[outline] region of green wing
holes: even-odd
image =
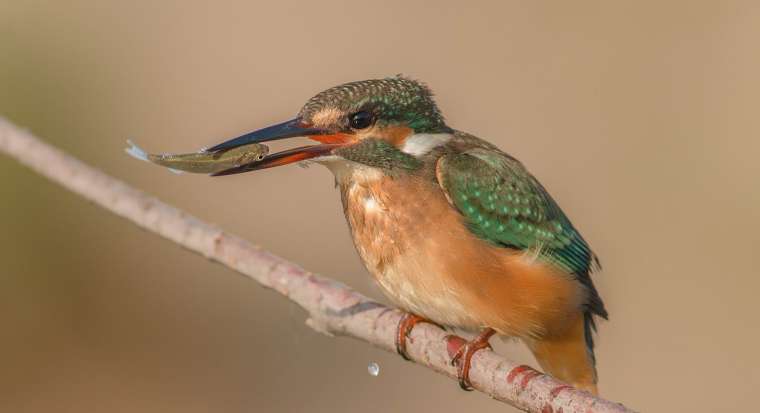
[[[556,203],[536,179],[517,160],[497,151],[481,149],[474,149],[466,152],[444,156],[438,161],[437,172],[439,183],[446,192],[451,202],[464,217],[471,231],[481,238],[497,245],[524,250],[533,250],[540,259],[548,261],[577,276],[583,284],[587,284],[594,291],[589,274],[596,259],[589,247]]]
[[[606,318],[608,314],[590,276],[593,269],[599,266],[598,260],[580,234],[544,188],[525,168],[518,160],[496,150],[473,149],[463,153],[445,155],[438,160],[436,172],[439,183],[456,209],[463,215],[470,230],[479,237],[496,245],[523,250],[530,250],[540,259],[552,263],[572,274],[587,290],[584,315],[585,341],[593,359],[593,332],[596,328],[593,314]]]

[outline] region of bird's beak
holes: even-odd
[[[329,154],[332,150],[345,145],[349,139],[347,135],[312,127],[303,123],[299,117],[291,120],[255,131],[227,141],[207,149],[206,152],[213,153],[223,152],[241,146],[254,143],[260,143],[282,139],[297,137],[308,137],[323,143],[318,145],[305,146],[291,149],[267,155],[263,159],[212,174],[212,176],[221,176],[235,174],[284,165]]]

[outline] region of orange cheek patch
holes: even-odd
[[[397,147],[401,147],[407,138],[413,134],[413,130],[411,128],[404,126],[387,126],[385,127],[375,127],[359,132],[357,138],[360,140],[370,138],[381,139]]]
[[[345,134],[341,133],[325,135],[319,135],[309,136],[310,139],[317,141],[321,143],[330,144],[338,144],[350,142],[352,140],[350,135]]]
[[[396,146],[401,146],[406,139],[411,136],[413,132],[411,128],[404,126],[397,126],[393,127],[389,127],[384,129],[382,134],[384,138]]]

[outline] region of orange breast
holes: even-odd
[[[448,202],[438,184],[414,176],[393,178],[358,170],[341,184],[344,208],[359,255],[386,295],[399,307],[441,324],[472,330],[490,326],[502,334],[525,337],[536,337],[562,330],[578,313],[583,296],[582,287],[569,275],[534,258],[530,253],[494,246],[474,236],[465,226],[460,215]]]

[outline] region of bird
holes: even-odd
[[[582,390],[597,394],[597,378],[594,342],[597,318],[608,319],[606,308],[590,276],[601,269],[598,258],[546,188],[517,159],[482,138],[449,127],[427,84],[398,74],[391,77],[350,82],[326,89],[309,99],[293,119],[255,131],[206,149],[210,152],[222,152],[244,145],[305,136],[317,144],[292,148],[213,174],[224,176],[302,162],[322,164],[333,173],[353,242],[362,262],[387,298],[404,312],[396,336],[397,351],[407,360],[406,345],[408,334],[421,321],[477,335],[462,345],[452,359],[462,389],[471,390],[469,370],[473,354],[490,346],[489,341],[494,335],[522,340],[532,352],[543,371]]]

